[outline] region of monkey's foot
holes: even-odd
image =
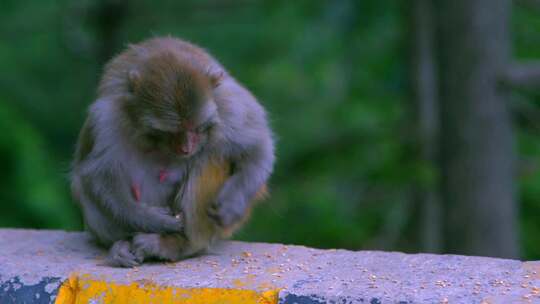
[[[181,236],[177,234],[164,235],[156,234],[145,234],[141,233],[136,235],[133,239],[131,248],[133,253],[140,263],[149,258],[154,258],[171,261],[175,261],[180,259],[183,246],[185,245],[185,239]]]
[[[109,251],[109,255],[107,259],[109,265],[113,266],[122,267],[132,267],[140,265],[142,260],[137,259],[135,255],[131,251],[131,245],[129,241],[123,240],[115,242]]]
[[[132,249],[134,254],[138,261],[142,262],[148,258],[155,257],[159,250],[160,236],[159,234],[137,234],[132,241]]]

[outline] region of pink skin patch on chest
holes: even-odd
[[[136,202],[139,202],[141,198],[141,189],[139,184],[135,182],[134,181],[131,185],[131,191],[134,198]],[[164,183],[171,176],[170,172],[165,169],[161,169],[159,172],[159,181],[160,183]]]
[[[169,176],[170,175],[168,171],[164,169],[162,169],[161,171],[160,169],[159,176],[159,182],[162,183],[166,181]]]
[[[132,183],[131,188],[132,193],[136,202],[139,202],[141,197],[141,193],[140,186],[136,183]]]

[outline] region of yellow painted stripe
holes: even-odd
[[[278,290],[270,290],[262,292],[251,290],[216,288],[183,288],[160,286],[150,282],[141,282],[124,285],[98,280],[92,279],[86,276],[80,276],[74,275],[62,284],[55,302],[57,304],[76,304],[97,303],[110,304],[108,303],[121,304],[150,304],[154,303],[159,304],[179,303],[202,304],[234,304],[238,303],[255,304],[270,304],[278,302]]]

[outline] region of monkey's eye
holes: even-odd
[[[148,132],[147,135],[148,139],[152,141],[153,142],[162,142],[166,140],[168,136],[168,134],[162,131],[153,130],[153,131]]]

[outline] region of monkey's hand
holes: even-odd
[[[238,188],[237,190],[235,184],[231,179],[225,183],[218,195],[214,203],[210,205],[207,211],[208,216],[215,221],[217,225],[226,228],[230,227],[242,220],[247,212],[248,206],[244,195]]]
[[[146,215],[145,219],[141,219],[141,226],[144,226],[145,229],[141,230],[145,232],[158,233],[174,233],[183,232],[184,228],[184,224],[183,217],[173,215],[173,214],[170,208],[166,207],[148,206],[145,211]]]

